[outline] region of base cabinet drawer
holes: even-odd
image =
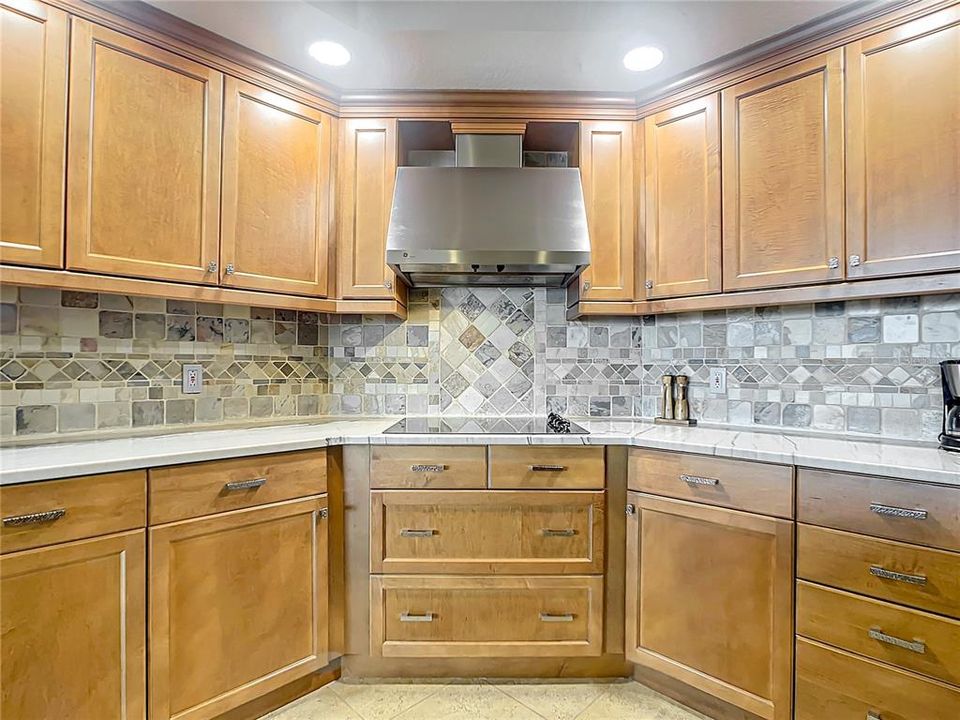
[[[500,489],[527,489],[534,488],[557,489],[603,489],[605,485],[605,448],[600,446],[513,446],[495,445],[490,447],[490,487]]]
[[[796,647],[796,701],[795,720],[923,720],[956,720],[960,715],[960,689],[811,641],[799,638]]]
[[[370,450],[370,483],[372,488],[395,488],[478,489],[487,487],[487,470],[486,447],[482,446],[372,446]]]
[[[603,577],[500,577],[390,576],[371,576],[371,655],[390,657],[551,657],[600,656],[602,647]]]

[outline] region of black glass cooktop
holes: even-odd
[[[577,424],[561,418],[557,419],[544,417],[445,417],[441,418],[431,417],[410,417],[399,421],[387,429],[384,433],[393,434],[534,434],[538,435],[557,434],[589,434],[587,430]]]

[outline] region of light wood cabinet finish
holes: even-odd
[[[326,451],[321,449],[247,457],[157,468],[149,470],[150,525],[159,524],[323,493],[327,491],[327,476]]]
[[[580,298],[587,300],[633,300],[635,292],[636,225],[633,136],[635,122],[585,121],[580,123],[580,170],[591,245],[591,261],[580,277],[581,289]]]
[[[955,685],[960,687],[960,621],[800,581],[797,585],[797,634],[836,647]],[[910,643],[911,647],[894,644],[899,641]]]
[[[68,166],[67,265],[69,269],[195,283],[217,283],[216,264],[218,258],[221,130],[223,75],[194,61],[75,17],[72,24]]]
[[[627,520],[626,659],[681,681],[764,719],[785,720],[791,717],[793,618],[793,522],[730,510],[629,492],[628,501],[633,508]]]
[[[719,292],[722,286],[721,247],[721,199],[719,95],[715,94],[646,117],[644,150],[646,167],[645,190],[646,298],[674,297]]]
[[[960,552],[960,488],[830,471],[801,468],[798,472],[798,520],[802,522]]]
[[[151,583],[150,588],[150,717],[154,719],[208,720],[316,670],[327,663],[327,616],[328,590],[327,525],[322,512],[326,507],[325,497],[290,501],[150,528]]]
[[[228,77],[225,86],[223,146],[223,197],[220,280],[225,286],[323,297],[327,292],[329,199],[331,187],[331,117],[313,108],[252,84]]]
[[[57,543],[144,527],[146,520],[146,477],[144,471],[128,471],[62,480],[30,483],[0,487],[0,513],[3,519],[0,529],[0,552],[7,553]],[[26,517],[45,513],[54,513],[48,520]]]
[[[701,455],[644,449],[631,449],[629,457],[628,486],[633,490],[695,502],[786,518],[793,518],[793,468],[788,466]]]
[[[567,446],[518,446],[496,445],[490,447],[490,487],[497,489],[524,489],[533,488],[556,489],[602,489],[605,483],[604,456],[604,446],[585,447]]]
[[[955,720],[960,709],[960,690],[932,680],[808,640],[798,638],[796,646],[797,675],[795,720],[864,720],[870,713],[883,720]]]
[[[960,620],[960,554],[807,525],[801,523],[798,527],[797,577],[821,584],[954,617]]]
[[[556,657],[600,656],[602,649],[603,599],[603,577],[491,577],[393,576],[371,576],[371,655],[390,657]]]
[[[602,573],[604,569],[604,491],[585,492],[549,491],[376,491],[371,494],[371,573],[558,574],[583,574]]]
[[[487,467],[486,448],[482,446],[370,446],[370,488],[425,488],[444,489],[485,488],[487,484]]]
[[[847,87],[846,198],[848,278],[891,276],[960,268],[960,62],[960,7],[955,6],[852,43],[845,47]]]
[[[838,48],[722,90],[723,258],[724,291],[831,281],[843,278],[844,228],[842,51]]]
[[[67,90],[68,18],[63,11],[32,0],[5,0],[0,6],[0,128],[0,262],[59,268],[63,267],[63,241]]]
[[[340,122],[341,146],[339,177],[338,242],[340,296],[344,298],[392,298],[398,296],[401,283],[385,263],[386,239],[390,216],[397,164],[397,127],[395,119],[348,119]]]
[[[0,556],[0,700],[0,716],[12,719],[69,718],[96,718],[100,720],[122,720],[145,717],[145,572],[144,531],[141,530]]]

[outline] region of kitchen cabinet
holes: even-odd
[[[843,116],[842,50],[835,49],[734,85],[722,91],[722,121],[723,287],[725,291],[825,282],[843,279],[844,231]]]
[[[846,163],[847,274],[851,279],[959,269],[960,265],[960,7],[955,5],[938,12],[846,45],[847,108]]]
[[[63,266],[63,195],[65,168],[67,85],[68,19],[65,12],[32,0],[5,0],[0,6],[0,129],[0,262],[59,268]]]
[[[719,96],[715,94],[651,115],[645,119],[645,200],[646,298],[660,298],[719,292],[722,286],[721,265],[721,208]]]
[[[218,263],[222,86],[222,74],[182,56],[75,17],[72,22],[66,240],[68,269],[154,279],[216,284]]]
[[[224,106],[222,239],[221,244],[221,282],[224,286],[297,294],[324,296],[327,292],[329,200],[331,188],[331,139],[333,118],[311,107],[244,81],[226,78]]]

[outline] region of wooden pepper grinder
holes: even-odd
[[[662,385],[661,394],[661,418],[670,420],[674,418],[673,387],[674,376],[670,375],[663,375],[661,378]]]
[[[689,378],[683,374],[676,377],[677,389],[677,394],[674,406],[674,419],[682,421],[689,421],[689,411],[688,390]]]

